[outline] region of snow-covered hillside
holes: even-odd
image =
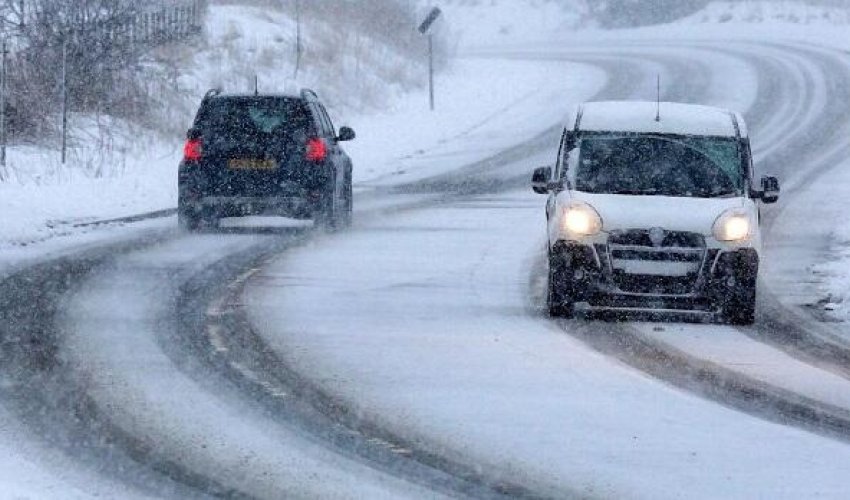
[[[186,130],[204,93],[211,87],[221,87],[226,91],[252,91],[256,74],[261,91],[283,91],[294,74],[294,22],[281,10],[231,3],[211,4],[203,42],[172,48],[159,54],[167,80],[158,83],[162,99],[160,112],[168,133],[101,118],[73,116],[74,131],[67,165],[61,165],[58,148],[12,146],[0,187],[7,222],[0,229],[0,247],[24,245],[84,230],[80,224],[176,207],[176,174]],[[327,38],[326,27],[304,25],[305,60],[297,83],[316,89],[327,104],[337,125],[352,125],[358,132],[358,139],[346,146],[355,162],[355,180],[388,182],[439,173],[483,158],[512,143],[519,142],[555,123],[573,102],[568,99],[553,103],[563,93],[587,95],[605,82],[601,75],[582,65],[458,59],[450,62],[437,76],[437,112],[428,111],[427,59],[414,60],[363,36],[360,47],[339,60],[330,56],[339,40]],[[470,140],[480,145],[473,153],[458,154]],[[477,10],[470,5],[460,10],[471,19]],[[518,123],[528,123],[521,135],[512,126]],[[434,155],[449,159],[434,166]],[[445,19],[458,19],[450,11]]]
[[[800,1],[778,1],[758,0],[748,2],[716,1],[712,2],[703,10],[680,21],[687,24],[706,23],[772,23],[815,24],[833,24],[842,25],[850,23],[850,8],[837,6],[815,5]]]
[[[580,65],[463,58],[473,49],[492,45],[513,46],[554,39],[586,43],[601,34],[581,31],[593,26],[584,3],[537,0],[451,0],[441,4],[445,14],[436,27],[441,38],[448,41],[450,58],[437,77],[437,113],[427,111],[427,61],[392,49],[367,36],[336,39],[326,26],[304,24],[305,57],[298,83],[317,89],[327,103],[337,125],[352,125],[360,135],[348,148],[355,162],[356,182],[384,184],[438,173],[484,157],[554,123],[572,103],[567,96],[578,90],[580,95],[603,84],[601,75]],[[250,91],[257,75],[261,91],[282,90],[294,73],[294,21],[282,10],[230,2],[212,3],[203,41],[159,53],[163,81],[151,82],[163,99],[159,110],[168,133],[99,117],[72,115],[73,132],[67,165],[61,165],[58,148],[28,145],[9,148],[9,166],[0,172],[0,189],[7,221],[0,231],[0,246],[24,244],[79,231],[77,224],[175,207],[176,203],[176,171],[185,131],[204,92],[218,85],[229,91]],[[731,28],[725,20],[762,21],[758,28],[770,32],[778,20],[841,21],[844,9],[808,7],[799,2],[714,2],[704,12],[664,29],[676,38],[692,23],[704,25],[708,35]],[[515,135],[513,123],[532,123],[523,137]],[[481,145],[473,154],[458,154],[469,140]],[[808,38],[810,34],[802,25],[793,37]],[[342,57],[334,49],[344,42],[348,49]],[[450,159],[435,164],[433,157]]]
[[[454,40],[460,47],[485,45],[495,43],[526,41],[537,41],[551,37],[560,32],[593,26],[592,22],[587,18],[587,10],[584,1],[535,0],[449,0],[440,4],[446,14],[445,21]]]
[[[302,62],[296,78],[296,23],[287,12],[275,7],[232,4],[212,4],[207,18],[204,45],[195,48],[184,62],[180,87],[197,97],[210,88],[219,87],[226,91],[253,91],[256,75],[261,91],[281,90],[290,81],[315,89],[338,110],[362,111],[385,105],[391,99],[412,89],[422,88],[427,80],[418,66],[419,60],[363,33],[339,30],[339,25],[305,21],[303,25]],[[426,47],[423,40],[422,55]]]

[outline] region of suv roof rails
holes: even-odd
[[[223,89],[219,88],[214,88],[207,91],[203,99],[205,101],[209,100],[210,98],[215,97],[221,94]]]
[[[319,99],[318,94],[314,90],[305,88],[295,92],[295,93],[300,94],[301,98],[310,101],[318,101]],[[221,88],[213,88],[206,92],[203,98],[203,101],[207,101],[212,98],[216,97],[222,94],[223,92]],[[253,93],[250,95],[258,95]]]

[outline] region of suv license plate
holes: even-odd
[[[228,164],[229,170],[275,170],[277,167],[277,161],[270,159],[261,160],[257,159],[231,159]]]

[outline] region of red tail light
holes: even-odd
[[[306,154],[305,156],[306,160],[313,162],[319,162],[324,161],[327,157],[327,144],[322,138],[312,138],[307,143]]]
[[[202,139],[191,139],[186,142],[184,149],[184,161],[197,161],[201,160],[203,147],[202,146]]]

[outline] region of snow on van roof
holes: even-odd
[[[623,101],[611,101],[609,102],[591,102],[583,105],[579,128],[583,131],[645,133],[728,137],[746,136],[746,129],[740,116],[726,110],[707,106],[665,102],[660,103],[660,121],[656,120],[658,106],[657,102]]]

